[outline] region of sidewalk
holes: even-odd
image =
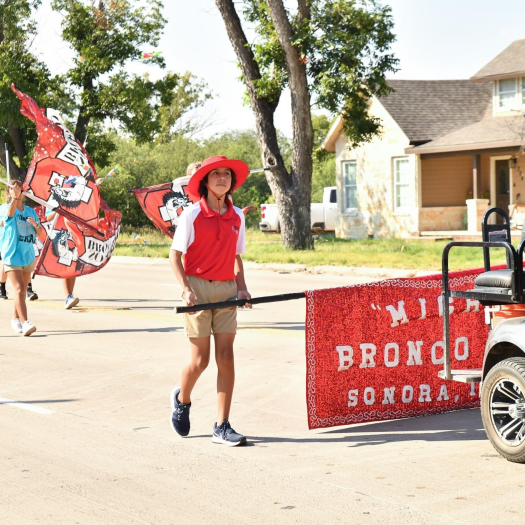
[[[243,266],[247,270],[265,270],[272,271],[283,274],[290,273],[323,274],[356,276],[363,276],[376,279],[387,278],[395,278],[418,277],[429,275],[433,275],[440,272],[429,270],[414,270],[360,267],[334,266],[320,266],[308,267],[302,264],[288,264],[268,263],[262,264],[246,261]],[[111,260],[117,264],[145,265],[156,266],[169,266],[169,260],[165,258],[132,257],[122,256],[113,256]]]

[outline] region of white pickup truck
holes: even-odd
[[[311,227],[312,231],[335,231],[335,227],[337,211],[337,191],[335,186],[333,187],[325,187],[323,191],[323,203],[311,203]],[[266,232],[280,232],[280,224],[277,206],[276,204],[261,204],[261,221],[259,224],[259,230]]]

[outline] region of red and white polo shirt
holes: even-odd
[[[245,253],[245,221],[243,211],[234,206],[230,199],[226,199],[228,210],[222,215],[212,210],[208,205],[204,197],[199,202],[189,206],[180,216],[171,249],[184,253],[184,267],[186,275],[192,275],[211,280],[235,280],[234,268],[236,255]]]

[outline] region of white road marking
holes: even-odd
[[[8,405],[30,411],[45,415],[52,414],[53,410],[45,408],[32,405],[28,403],[18,402],[4,398],[0,398],[0,405]]]

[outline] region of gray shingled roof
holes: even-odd
[[[492,80],[496,78],[500,78],[518,76],[525,74],[525,40],[516,40],[498,55],[471,78],[471,80],[482,81]]]
[[[404,152],[418,154],[438,153],[449,152],[499,148],[520,146],[525,139],[525,117],[521,114],[517,116],[507,117],[490,117],[455,131],[423,145],[415,148],[407,148]]]
[[[381,103],[395,120],[409,139],[412,144],[416,143],[427,142],[479,121],[492,112],[492,85],[484,83],[473,83],[468,80],[388,80],[388,84],[395,89],[394,93],[380,99]]]

